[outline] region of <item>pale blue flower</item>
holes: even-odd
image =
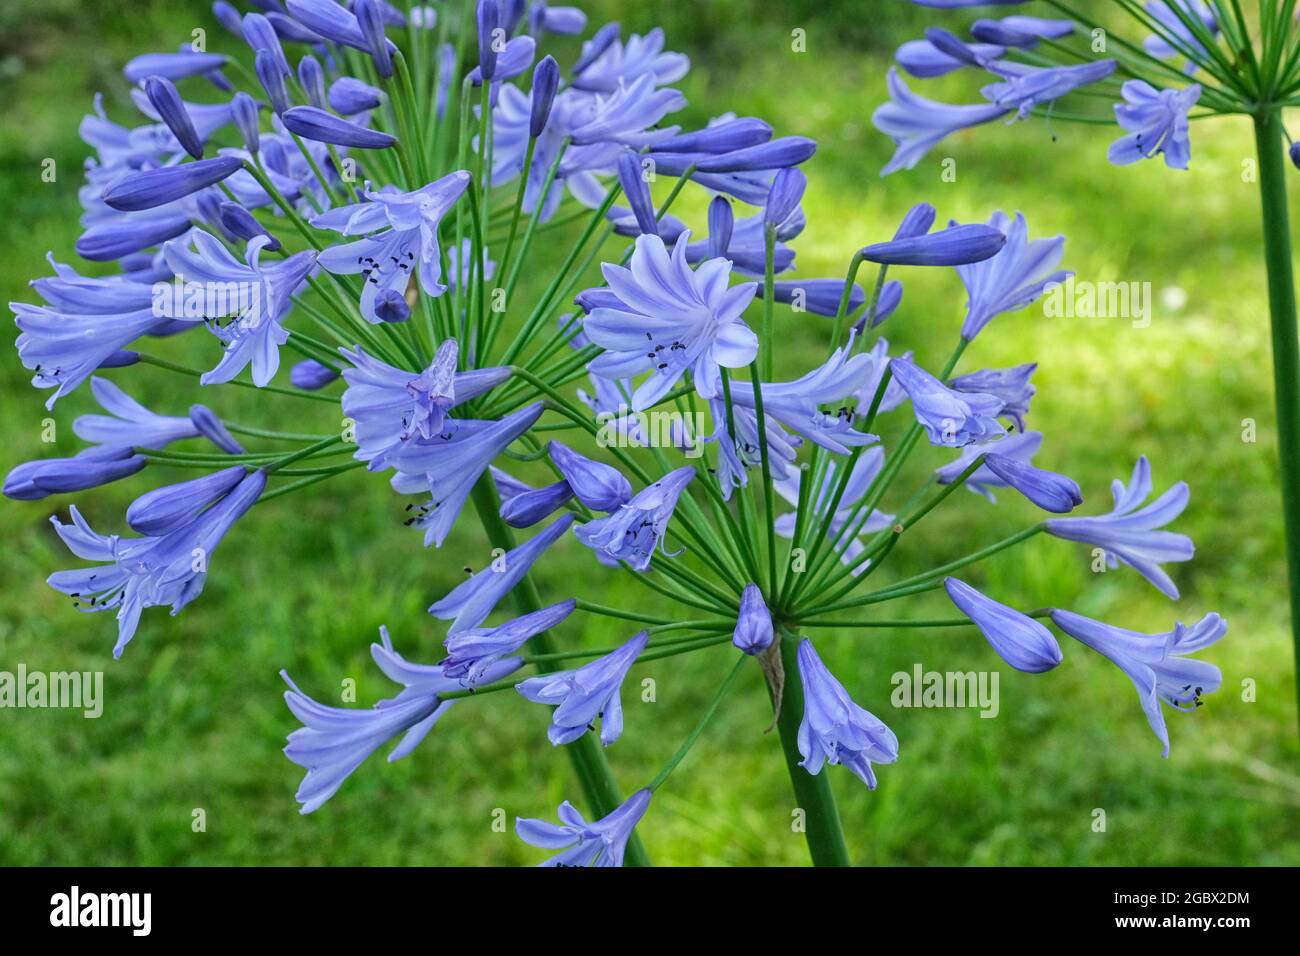
[[[1200,84],[1192,84],[1182,89],[1158,90],[1142,80],[1130,80],[1121,88],[1125,102],[1115,106],[1117,121],[1129,134],[1111,144],[1107,158],[1116,165],[1124,165],[1163,153],[1167,167],[1186,170],[1189,165],[1191,156],[1188,113],[1200,98],[1202,90]]]
[[[669,473],[645,488],[607,517],[595,519],[577,527],[574,533],[583,544],[610,558],[627,562],[634,570],[645,571],[650,565],[654,552],[663,542],[667,527],[681,493],[697,474],[692,466],[684,466]]]
[[[1048,629],[1038,621],[1014,609],[993,600],[959,579],[950,577],[944,579],[944,586],[951,600],[977,626],[993,648],[1010,666],[1027,673],[1042,673],[1059,665],[1063,658],[1059,645]]]
[[[845,765],[872,790],[877,785],[872,763],[894,763],[897,759],[899,750],[897,737],[884,723],[853,701],[843,686],[822,663],[809,640],[803,638],[797,648],[798,670],[804,693],[804,711],[797,737],[798,748],[804,759],[800,763],[811,775],[819,774],[825,762]]]
[[[911,398],[916,419],[923,427],[931,444],[952,447],[960,447],[985,439],[1005,434],[1005,429],[996,419],[1004,403],[997,396],[983,393],[963,393],[952,390],[908,359],[896,358],[889,362],[894,378]]]
[[[559,825],[536,819],[516,818],[516,831],[519,837],[530,845],[550,850],[564,850],[541,865],[548,867],[574,867],[579,866],[622,867],[627,842],[651,801],[651,790],[643,789],[634,793],[621,805],[601,820],[590,823],[566,800],[558,808]]]
[[[872,121],[876,128],[893,139],[898,149],[880,173],[886,175],[902,169],[913,169],[930,149],[953,132],[995,120],[1010,111],[1007,107],[983,104],[951,105],[927,99],[912,92],[900,77],[897,70],[891,67],[888,76],[890,99],[873,113]]]
[[[1027,223],[1020,212],[1011,220],[1002,211],[996,211],[988,224],[1006,235],[1006,244],[996,255],[983,261],[958,266],[957,270],[968,293],[967,313],[962,326],[962,338],[970,342],[996,315],[1019,310],[1039,298],[1049,286],[1064,282],[1073,272],[1056,269],[1064,253],[1064,236],[1029,241]]]
[[[593,728],[597,717],[601,720],[600,741],[608,747],[622,735],[623,717],[620,696],[621,685],[629,669],[648,642],[648,633],[643,630],[614,651],[574,670],[558,671],[525,680],[516,686],[519,693],[529,701],[555,706],[547,735],[554,746],[572,742]]]

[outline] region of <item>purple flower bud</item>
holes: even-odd
[[[291,106],[285,80],[285,75],[274,55],[266,51],[258,51],[255,56],[255,72],[270,100],[272,109],[277,115],[281,115]]]
[[[617,162],[618,177],[624,193],[631,207],[641,233],[649,235],[658,235],[657,220],[648,185],[644,178],[640,161],[638,155],[631,150],[623,150],[619,155]]]
[[[218,69],[226,63],[227,58],[220,54],[187,51],[174,53],[152,53],[139,55],[128,62],[125,66],[123,72],[127,80],[133,85],[141,82],[151,75],[160,75],[174,81],[192,76],[206,74]]]
[[[631,498],[632,490],[629,482],[618,470],[607,464],[590,459],[572,450],[558,441],[553,440],[548,443],[548,452],[552,461],[560,471],[580,502],[593,510],[612,512],[617,510]]]
[[[729,120],[709,126],[703,129],[679,135],[655,146],[656,151],[677,153],[684,152],[715,154],[727,153],[767,143],[772,138],[772,127],[758,118],[744,117]]]
[[[1069,477],[1038,468],[1022,459],[991,453],[985,456],[985,465],[996,475],[1042,509],[1055,513],[1068,513],[1083,502],[1079,486]]]
[[[3,484],[3,495],[15,500],[39,500],[53,494],[85,490],[103,485],[137,473],[146,466],[147,459],[140,455],[134,455],[129,447],[102,448],[95,447],[86,450],[73,457],[39,460],[20,464],[10,471]]]
[[[944,580],[944,585],[951,600],[980,630],[995,650],[1010,666],[1027,673],[1042,673],[1057,666],[1063,658],[1059,645],[1049,630],[1037,620],[991,599],[959,579],[949,577]]]
[[[319,390],[334,381],[340,376],[340,372],[312,359],[306,359],[295,364],[292,368],[290,374],[290,381],[294,387],[305,390]]]
[[[304,55],[300,61],[298,67],[298,78],[309,99],[310,105],[323,109],[327,106],[324,74],[319,62],[312,55]]]
[[[870,245],[860,252],[867,261],[891,265],[953,266],[983,261],[997,254],[1006,243],[1006,237],[995,228],[982,224],[955,225],[935,233]]]
[[[756,584],[748,583],[742,593],[736,627],[734,631],[732,644],[748,655],[756,655],[767,649],[774,639],[774,630],[770,613],[765,603],[760,589]]]
[[[223,180],[242,168],[242,160],[232,156],[222,156],[173,166],[166,166],[126,175],[104,191],[103,200],[111,207],[120,211],[135,211],[157,207],[194,193]],[[115,223],[112,228],[120,230],[126,223]],[[128,251],[136,251],[144,246],[138,246]]]
[[[318,46],[325,44],[326,39],[285,14],[272,11],[266,15],[281,41]]]
[[[729,173],[760,170],[778,169],[797,165],[807,160],[815,153],[817,146],[815,141],[806,137],[790,136],[727,153],[700,157],[694,162],[698,171],[709,173]]]
[[[268,251],[277,251],[282,245],[251,213],[238,204],[227,201],[219,205],[219,218],[222,225],[237,238],[247,241],[257,236],[267,236],[270,241],[265,247]]]
[[[153,75],[144,82],[144,91],[155,111],[187,152],[196,159],[201,159],[203,154],[203,143],[185,106],[174,84],[164,77]]]
[[[330,85],[328,97],[330,107],[339,114],[348,116],[374,109],[380,105],[383,95],[381,91],[355,78],[345,76],[337,79]]]
[[[248,13],[242,20],[242,35],[255,54],[264,52],[273,58],[282,75],[290,75],[290,68],[277,34],[270,21],[263,15],[256,13]]]
[[[375,315],[381,321],[387,323],[404,323],[410,318],[410,309],[402,293],[394,289],[388,289],[378,294],[375,299]]]
[[[223,497],[242,481],[247,473],[243,465],[235,466],[194,479],[158,488],[139,497],[127,508],[126,519],[131,528],[140,533],[151,536],[162,536],[188,522],[207,505]]]
[[[79,256],[90,261],[112,261],[180,236],[190,228],[190,219],[185,216],[158,216],[117,221],[87,229],[74,245]]]
[[[885,284],[875,305],[874,313],[871,317],[871,329],[879,326],[895,312],[901,303],[903,290],[901,282],[893,280]],[[854,327],[856,333],[862,333],[867,317],[865,314]]]
[[[619,36],[620,26],[616,21],[603,25],[584,46],[578,61],[574,64],[573,71],[575,76],[583,71],[602,55]]]
[[[189,417],[191,422],[201,435],[227,454],[244,454],[245,450],[234,438],[219,417],[207,407],[200,404],[190,406]]]
[[[239,92],[232,98],[231,105],[232,117],[247,150],[251,153],[257,153],[260,145],[259,125],[259,108],[255,100],[248,94],[244,92]]]
[[[929,203],[922,202],[911,208],[900,223],[893,238],[896,241],[923,236],[927,234],[933,226],[937,215],[935,208]]]
[[[605,287],[599,287],[586,290],[576,295],[574,301],[585,312],[589,313],[598,308],[624,309],[625,305],[615,292]]]
[[[243,37],[242,19],[237,9],[225,0],[216,0],[212,5],[212,13],[221,25],[234,35],[238,37]]]
[[[1290,159],[1297,168],[1300,168],[1300,140],[1291,145],[1289,152]]]
[[[369,53],[369,46],[355,16],[334,0],[286,0],[286,5],[290,13],[297,21],[316,34],[326,39]]]
[[[478,34],[479,66],[481,76],[485,82],[491,82],[495,75],[498,49],[498,38],[495,34],[499,28],[500,12],[497,0],[478,0],[476,15]]]
[[[544,33],[567,35],[579,35],[585,30],[588,16],[581,10],[572,6],[552,7],[540,1],[532,6],[529,15],[529,31],[538,36]]]
[[[779,226],[787,220],[799,206],[807,185],[806,177],[799,169],[785,168],[777,172],[767,199],[764,212],[764,225],[775,228]]]
[[[366,40],[368,49],[378,74],[385,79],[393,76],[393,63],[386,36],[382,14],[376,0],[352,0],[351,9]]]
[[[1035,47],[1041,38],[1056,39],[1067,36],[1074,32],[1075,26],[1071,20],[1052,20],[1027,16],[1011,16],[1000,20],[979,19],[971,27],[971,34],[976,40],[1005,47],[1028,49]]]
[[[725,258],[730,245],[734,227],[734,214],[731,203],[726,197],[720,195],[713,197],[708,210],[708,258]]]
[[[282,118],[286,128],[302,137],[316,141],[349,147],[372,149],[391,148],[397,141],[391,135],[352,124],[315,107],[295,106],[285,111]]]
[[[560,78],[559,67],[554,57],[548,54],[538,64],[534,70],[531,97],[530,123],[529,127],[530,137],[535,139],[541,135],[548,121]]]
[[[543,520],[575,496],[567,481],[561,480],[544,487],[523,492],[510,497],[503,502],[500,511],[501,518],[510,526],[516,528],[530,527]]]

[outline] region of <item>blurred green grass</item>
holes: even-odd
[[[1252,148],[1247,126],[1229,121],[1195,127],[1193,171],[1174,175],[1155,162],[1117,171],[1104,161],[1107,130],[1040,122],[958,135],[910,173],[878,178],[891,146],[870,127],[891,48],[937,14],[894,2],[863,16],[857,3],[763,5],[743,0],[695,4],[600,1],[583,7],[632,31],[663,23],[671,47],[692,54],[685,125],[728,109],[819,140],[806,205],[810,227],[797,243],[800,276],[839,275],[852,249],[887,236],[910,204],[925,199],[956,220],[983,220],[993,209],[1024,210],[1034,235],[1067,234],[1067,263],[1083,280],[1152,282],[1159,305],[1149,329],[1121,320],[1048,320],[1036,309],[997,319],[969,352],[963,368],[1039,362],[1031,424],[1048,436],[1039,462],[1078,479],[1092,511],[1107,508],[1109,479],[1127,475],[1138,452],[1151,456],[1158,489],[1186,477],[1193,501],[1177,527],[1196,539],[1197,559],[1173,572],[1185,596],[1173,606],[1129,570],[1091,575],[1085,548],[1046,538],[971,570],[967,580],[1024,607],[1057,605],[1151,632],[1217,609],[1230,620],[1229,637],[1203,656],[1224,668],[1224,686],[1193,719],[1170,714],[1173,755],[1162,761],[1127,678],[1106,661],[1071,642],[1062,668],[1037,677],[1001,669],[1001,714],[984,721],[972,710],[894,710],[889,677],[898,670],[982,671],[999,663],[974,631],[816,631],[820,653],[860,701],[894,727],[903,751],[872,794],[842,769],[830,768],[853,857],[862,864],[1294,864],[1300,861],[1293,669],[1287,636],[1267,333],[1254,186],[1241,178]],[[0,864],[487,864],[536,862],[538,854],[493,827],[494,811],[542,817],[577,790],[565,758],[545,743],[543,710],[505,694],[457,708],[412,756],[391,766],[373,757],[319,813],[299,819],[292,796],[301,772],[278,752],[293,723],[281,700],[280,667],[325,701],[350,677],[364,705],[389,692],[366,654],[379,623],[387,623],[401,652],[430,661],[443,634],[423,609],[487,556],[487,545],[467,520],[443,550],[422,550],[382,478],[352,474],[255,510],[224,543],[202,598],[175,620],[152,610],[121,661],[111,661],[111,617],[80,617],[42,581],[51,570],[73,565],[45,520],[63,500],[0,506],[0,669],[105,670],[105,715],[93,721],[59,710],[0,711]],[[126,117],[119,66],[138,51],[173,48],[203,25],[217,47],[219,30],[201,4],[22,2],[0,13],[0,250],[0,291],[24,299],[48,249],[72,262],[82,146],[75,129],[97,89]],[[758,673],[747,673],[706,735],[657,798],[640,831],[658,864],[803,864],[807,851],[790,826],[791,796]],[[679,744],[726,671],[726,652],[713,651],[639,666],[634,679],[655,678],[657,703],[645,704],[629,683],[626,734],[608,755],[626,790],[650,778]],[[956,557],[1036,519],[1031,507],[1007,494],[996,508],[962,491],[892,555],[898,576]],[[884,329],[891,341],[936,366],[952,347],[965,298],[954,274],[912,272],[903,309]],[[643,608],[648,594],[623,578],[595,574],[589,557],[569,541],[539,564],[541,593]],[[43,405],[11,351],[0,369],[6,468],[42,454]],[[201,396],[226,418],[247,423],[334,426],[329,411],[226,389]],[[152,407],[174,414],[199,398],[184,379],[139,367],[112,377]],[[829,328],[823,319],[782,314],[780,367],[791,374],[818,360]],[[94,526],[116,531],[126,504],[148,484],[134,481],[76,497]],[[606,643],[626,635],[614,622],[577,615],[560,632],[565,644]],[[84,390],[56,407],[60,450],[76,448],[70,421],[93,406]],[[934,596],[881,609],[881,617],[951,615]],[[946,457],[925,450],[908,471],[916,480]],[[957,182],[940,180],[939,157],[957,159]],[[807,54],[790,52],[791,29],[807,30]],[[40,181],[42,158],[57,159],[58,183]],[[1258,423],[1258,442],[1242,442],[1243,419]],[[207,832],[191,832],[193,809],[206,810]],[[1094,808],[1107,811],[1107,832],[1093,833]],[[1256,700],[1243,700],[1242,681],[1256,682]]]

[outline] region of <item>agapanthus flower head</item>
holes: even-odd
[[[997,396],[983,393],[964,393],[953,390],[909,360],[896,358],[889,363],[894,377],[911,398],[916,419],[923,426],[931,444],[952,447],[960,447],[985,439],[1005,434],[1005,428],[996,420],[1003,403]]]
[[[1172,631],[1161,634],[1147,634],[1116,627],[1064,610],[1053,610],[1051,619],[1061,629],[1109,659],[1133,681],[1150,727],[1163,746],[1162,756],[1169,756],[1170,743],[1162,704],[1184,713],[1193,712],[1202,705],[1201,697],[1218,689],[1222,681],[1220,669],[1212,664],[1184,656],[1212,645],[1226,634],[1227,622],[1212,612],[1190,627],[1178,622]]]
[[[957,267],[969,298],[966,315],[962,327],[962,338],[970,342],[998,314],[1020,310],[1041,296],[1049,286],[1063,282],[1074,273],[1056,269],[1064,253],[1064,236],[1029,241],[1027,224],[1021,212],[1012,219],[997,210],[988,224],[1006,235],[1006,244],[997,254],[986,260]]]
[[[684,466],[669,473],[645,488],[607,517],[595,519],[577,527],[575,534],[581,542],[610,558],[626,562],[636,571],[646,571],[657,548],[662,545],[666,531],[679,497],[696,473],[692,466]]]
[[[563,851],[540,865],[554,867],[590,866],[601,867],[622,867],[627,842],[651,802],[651,790],[643,789],[634,793],[621,805],[601,820],[588,823],[581,813],[566,800],[558,807],[559,825],[536,819],[516,818],[516,832],[524,842],[542,849]]]
[[[872,790],[876,787],[876,779],[872,763],[895,763],[899,751],[897,737],[883,722],[854,702],[843,686],[826,667],[817,654],[809,639],[799,641],[797,652],[798,669],[804,696],[804,711],[797,738],[798,748],[804,759],[800,763],[811,775],[819,774],[825,762],[846,766]]]
[[[723,259],[708,260],[693,272],[686,261],[687,233],[669,255],[658,235],[639,236],[628,268],[606,263],[601,271],[620,305],[602,306],[589,312],[583,328],[590,341],[608,350],[590,363],[592,373],[610,378],[629,377],[649,370],[651,374],[632,394],[632,409],[640,411],[656,403],[690,370],[697,392],[706,399],[715,395],[719,367],[740,368],[749,364],[757,354],[758,338],[740,318],[756,293],[756,283],[727,286],[732,263]]]
[[[285,692],[285,702],[303,725],[289,734],[284,751],[289,760],[308,770],[296,793],[303,815],[315,811],[333,796],[350,774],[384,743],[402,734],[402,738],[387,757],[390,763],[410,753],[458,699],[444,700],[438,694],[462,690],[466,685],[462,679],[447,676],[440,665],[411,664],[394,651],[386,627],[380,627],[382,644],[371,644],[371,655],[384,674],[404,689],[394,697],[382,699],[371,708],[340,708],[321,704],[302,692],[283,670],[280,674],[291,689]],[[521,666],[518,658],[506,658],[489,665],[480,676],[486,683],[502,679]]]
[[[266,474],[261,470],[247,474],[230,492],[208,508],[158,537],[124,538],[96,534],[74,506],[70,510],[72,526],[62,524],[56,516],[50,519],[60,537],[76,557],[100,563],[90,568],[56,572],[47,579],[52,588],[75,598],[77,607],[89,612],[117,608],[118,638],[112,653],[117,659],[134,636],[144,608],[170,604],[173,616],[201,593],[213,552],[234,523],[256,502],[266,484]]]
[[[593,728],[597,717],[601,720],[600,741],[605,746],[609,746],[621,736],[623,724],[620,690],[628,671],[648,642],[648,633],[643,631],[634,636],[616,650],[574,670],[558,671],[525,680],[516,686],[519,693],[530,701],[555,706],[547,735],[554,746],[572,742]]]
[[[1150,504],[1142,506],[1152,491],[1150,464],[1146,456],[1140,456],[1128,485],[1117,479],[1111,483],[1115,509],[1108,515],[1050,519],[1045,523],[1048,533],[1064,539],[1082,542],[1103,549],[1110,568],[1124,564],[1132,567],[1165,595],[1176,600],[1179,596],[1178,589],[1161,565],[1168,562],[1189,561],[1194,555],[1193,541],[1185,535],[1160,530],[1180,515],[1187,505],[1190,493],[1186,482],[1178,482]]]
[[[1027,673],[1040,673],[1058,666],[1063,658],[1059,645],[1048,629],[1037,620],[1012,608],[993,600],[960,579],[949,577],[944,579],[944,586],[951,600],[978,628],[994,649],[1010,666]]]
[[[1129,133],[1111,145],[1107,156],[1112,163],[1123,165],[1163,153],[1167,167],[1185,170],[1189,166],[1191,154],[1188,113],[1200,98],[1202,87],[1197,83],[1184,88],[1158,90],[1142,80],[1130,80],[1124,84],[1121,91],[1125,102],[1115,105],[1117,122]]]
[[[499,602],[523,577],[544,551],[564,534],[573,523],[574,516],[566,513],[528,541],[512,549],[488,566],[457,586],[441,599],[429,607],[428,613],[442,620],[453,620],[448,635],[479,627],[487,618]]]

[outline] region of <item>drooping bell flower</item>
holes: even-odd
[[[977,441],[1005,434],[1005,428],[996,420],[1003,403],[997,396],[981,393],[959,393],[950,388],[909,360],[897,358],[889,362],[893,377],[911,398],[916,419],[923,427],[931,444],[952,447],[961,447]]]
[[[899,751],[897,737],[883,722],[854,702],[843,686],[822,663],[809,639],[800,640],[797,651],[798,670],[804,693],[804,712],[797,738],[798,748],[804,759],[800,763],[810,774],[817,775],[825,762],[845,765],[871,789],[875,789],[876,779],[872,763],[895,763]]]
[[[571,867],[575,866],[622,867],[627,842],[651,802],[651,790],[643,789],[634,793],[621,805],[601,820],[588,823],[581,813],[566,800],[558,808],[559,824],[528,818],[516,818],[516,834],[526,843],[543,849],[563,851],[539,865],[545,867]]]
[[[515,687],[529,701],[555,706],[547,736],[555,747],[572,742],[593,728],[597,717],[601,720],[600,740],[605,747],[609,746],[621,736],[623,724],[620,690],[629,669],[648,642],[649,634],[643,630],[616,650],[577,669],[554,672],[525,680]]]
[[[1125,102],[1115,106],[1117,122],[1129,133],[1111,145],[1107,157],[1113,164],[1124,165],[1162,153],[1168,168],[1184,170],[1189,167],[1191,155],[1188,113],[1199,100],[1202,90],[1200,84],[1192,84],[1182,89],[1157,89],[1142,80],[1130,80],[1120,89]]]
[[[956,131],[996,120],[1010,111],[1007,107],[986,104],[952,105],[930,100],[913,93],[902,80],[896,69],[891,67],[888,76],[890,99],[873,113],[872,121],[876,128],[893,139],[897,147],[895,154],[882,170],[882,176],[903,169],[913,169],[931,148]]]
[[[534,611],[495,627],[477,627],[458,631],[448,636],[444,643],[448,656],[440,663],[446,677],[463,679],[469,687],[485,684],[484,675],[505,656],[515,653],[531,638],[560,624],[576,608],[576,600],[570,599]]]
[[[959,266],[958,271],[969,297],[966,316],[962,326],[962,338],[970,342],[996,315],[1021,309],[1040,297],[1049,286],[1063,282],[1071,276],[1072,272],[1056,269],[1064,253],[1064,236],[1029,241],[1027,224],[1023,215],[1018,212],[1013,220],[997,210],[988,224],[1006,235],[1006,244],[996,255],[983,261]]]
[[[612,559],[626,562],[636,571],[646,571],[657,548],[662,545],[668,524],[681,494],[697,473],[692,466],[684,466],[669,473],[644,489],[616,511],[604,518],[598,518],[581,525],[575,530],[575,534],[582,543]]]

